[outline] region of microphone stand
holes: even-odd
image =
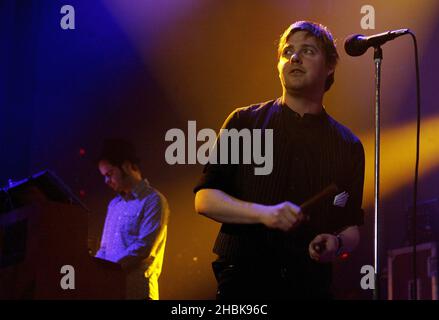
[[[375,75],[375,150],[374,173],[374,209],[375,207],[374,216],[374,264],[375,276],[373,296],[373,300],[379,300],[381,295],[380,280],[381,282],[381,265],[379,260],[380,254],[381,230],[382,220],[379,208],[380,200],[379,185],[380,187],[380,104],[381,92],[380,88],[381,84],[381,67],[383,56],[382,50],[380,46],[376,46],[374,49]]]
[[[414,41],[415,51],[417,82],[417,102],[418,117],[417,134],[417,139],[415,181],[413,220],[413,286],[409,289],[414,300],[417,300],[418,286],[417,287],[416,242],[416,231],[417,187],[418,171],[419,149],[420,105],[420,95],[418,54],[416,38],[414,34],[408,29],[399,29],[368,37],[360,35],[353,35],[347,38],[345,45],[345,49],[348,54],[354,56],[362,55],[372,44],[374,48],[375,78],[375,148],[374,171],[374,269],[374,287],[373,296],[374,300],[379,300],[381,296],[381,266],[380,255],[381,251],[382,219],[380,212],[380,103],[381,93],[380,89],[381,81],[381,67],[383,56],[381,45],[387,41],[406,34],[411,34]]]

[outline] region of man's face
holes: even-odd
[[[101,160],[98,165],[100,173],[104,176],[105,182],[108,186],[118,193],[120,193],[126,190],[128,185],[127,180],[127,175],[118,167],[111,164],[106,160]]]
[[[325,92],[325,83],[327,78],[335,69],[327,65],[324,52],[315,38],[305,31],[297,31],[290,36],[282,49],[278,64],[279,76],[283,87],[288,92],[293,93],[301,93],[310,92],[312,93]]]

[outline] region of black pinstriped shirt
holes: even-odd
[[[285,201],[290,201],[299,205],[334,182],[343,187],[350,195],[345,207],[334,206],[332,197],[312,209],[310,222],[302,224],[292,232],[286,232],[270,229],[260,224],[222,224],[213,250],[216,254],[232,259],[249,261],[267,259],[273,262],[285,263],[299,259],[308,259],[308,244],[317,234],[338,232],[349,226],[363,224],[363,212],[361,208],[364,178],[364,151],[360,140],[347,128],[336,121],[324,111],[318,115],[306,114],[302,117],[282,103],[280,99],[237,109],[224,122],[223,129],[273,129],[273,169],[270,175],[254,175],[254,165],[208,164],[204,168],[202,177],[194,189],[194,193],[203,188],[219,189],[239,199],[266,205],[273,205]]]

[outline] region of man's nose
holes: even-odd
[[[296,52],[292,54],[290,59],[290,63],[301,63],[301,60],[298,52]]]
[[[109,177],[105,177],[105,179],[104,180],[107,185],[110,183],[110,178]]]

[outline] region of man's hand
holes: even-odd
[[[270,228],[283,230],[284,231],[288,231],[295,228],[305,220],[305,216],[301,211],[300,207],[290,202],[286,201],[277,205],[269,206],[263,206],[260,210],[260,218],[262,223],[266,226]]]
[[[339,248],[339,243],[337,237],[331,234],[320,234],[315,237],[309,244],[309,253],[311,258],[319,262],[331,262],[336,258],[336,254]]]

